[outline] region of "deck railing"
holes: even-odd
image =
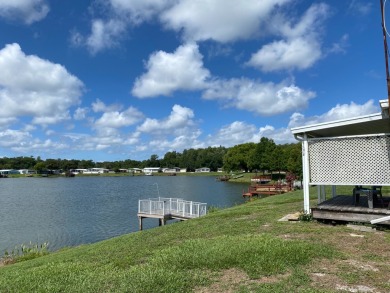
[[[205,215],[207,212],[207,204],[198,202],[188,201],[178,198],[164,198],[161,197],[157,198],[139,200],[138,214],[142,214],[154,215],[169,216],[183,218],[196,218]]]

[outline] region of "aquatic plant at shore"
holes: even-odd
[[[49,253],[48,250],[49,243],[45,242],[40,244],[36,243],[32,243],[31,240],[29,244],[23,244],[17,245],[14,249],[10,251],[6,250],[3,255],[0,259],[0,263],[7,264],[15,263],[18,262],[32,259],[45,255]]]

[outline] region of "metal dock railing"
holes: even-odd
[[[145,199],[139,200],[138,207],[138,216],[140,224],[140,230],[142,230],[142,218],[156,218],[160,219],[160,225],[165,225],[166,220],[175,219],[185,220],[199,217],[205,215],[207,212],[207,204],[198,202],[188,201],[178,198],[169,198],[160,197],[156,198]]]

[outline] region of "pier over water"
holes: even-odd
[[[188,201],[178,198],[167,198],[160,197],[156,198],[144,199],[138,201],[138,209],[139,229],[142,230],[142,218],[155,218],[159,219],[159,225],[165,225],[166,221],[173,219],[186,220],[199,217],[205,215],[207,212],[207,204],[198,202]]]

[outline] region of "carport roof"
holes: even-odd
[[[372,114],[363,116],[340,120],[292,128],[291,130],[295,137],[300,136],[306,133],[308,137],[333,137],[355,135],[366,135],[377,134],[390,133],[390,119],[388,113],[388,104],[387,100],[381,100],[380,103],[382,111],[381,113]]]

